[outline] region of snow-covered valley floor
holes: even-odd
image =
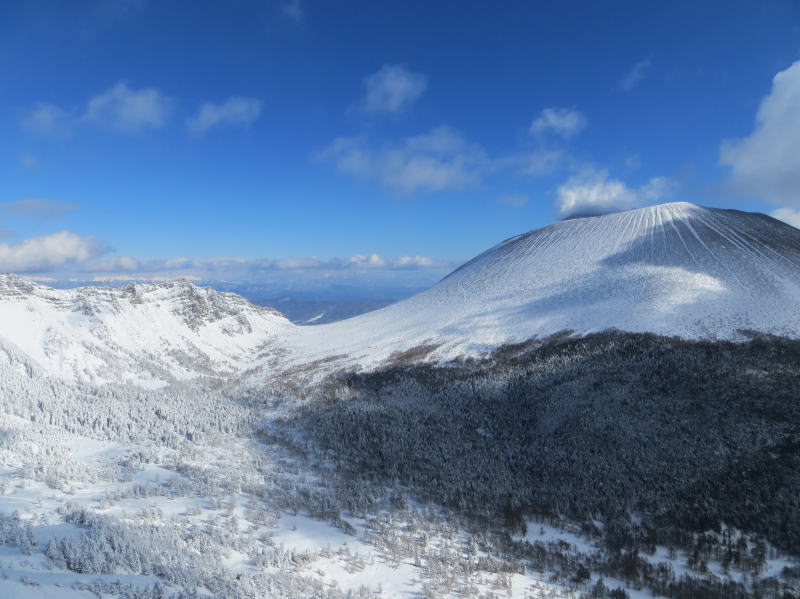
[[[111,414],[130,411],[131,416],[103,416],[101,408],[96,419],[66,428],[46,416],[61,396],[68,412],[78,399],[54,392],[25,407],[17,400],[6,397],[0,434],[0,598],[175,597],[368,597],[373,598],[448,597],[577,598],[595,591],[603,574],[594,572],[579,580],[570,579],[559,564],[588,563],[600,547],[569,521],[532,521],[510,540],[539,548],[549,565],[531,569],[529,562],[511,557],[490,527],[482,531],[450,510],[421,503],[386,488],[351,487],[319,458],[286,445],[287,437],[272,436],[271,414],[281,413],[270,406],[244,405],[222,395],[197,397],[202,401],[217,401],[206,417],[194,415],[196,429],[181,430],[182,410],[193,411],[190,397],[178,393],[154,407],[140,398],[110,395],[92,399]],[[681,574],[689,557],[660,547],[648,559]],[[605,575],[603,586],[609,591],[620,588],[636,599],[651,596],[650,592]],[[145,424],[141,431],[131,430],[128,441],[108,440],[109,432],[138,420]],[[776,574],[792,563],[771,549],[766,569]],[[720,565],[711,563],[708,575],[747,580],[745,573],[723,573]],[[230,417],[215,420],[214,413],[225,409]],[[150,422],[146,411],[153,410],[156,419]]]
[[[151,439],[132,442],[103,440],[105,423],[95,422],[72,434],[44,419],[3,414],[0,440],[0,598],[66,597],[387,597],[576,597],[577,593],[562,581],[550,581],[551,574],[530,572],[492,552],[490,540],[476,537],[445,511],[391,498],[386,489],[362,489],[361,504],[374,506],[368,511],[343,505],[350,490],[337,488],[334,480],[319,475],[301,455],[238,430],[232,420],[223,421],[218,431],[205,426],[203,441],[194,442],[173,433],[168,413],[182,402],[160,406],[167,425]],[[240,419],[253,417],[254,411],[238,409]],[[557,543],[557,533],[543,540]]]

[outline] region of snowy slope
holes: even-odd
[[[416,358],[444,359],[483,352],[504,343],[540,338],[568,329],[579,335],[611,328],[696,338],[737,338],[743,328],[800,337],[800,230],[761,214],[706,208],[686,203],[672,203],[615,214],[562,221],[507,240],[471,260],[430,289],[410,299],[344,321],[315,326],[296,327],[274,310],[254,306],[239,296],[199,287],[185,281],[120,288],[90,287],[68,290],[51,289],[12,275],[0,275],[0,359],[4,345],[26,355],[46,372],[69,380],[97,383],[126,381],[144,386],[161,386],[172,381],[206,377],[232,383],[258,371],[258,381],[289,368],[323,362],[333,369],[347,365],[372,367],[395,355],[423,346],[436,347],[431,353],[417,352]]]
[[[681,202],[660,205],[615,214],[562,221],[507,240],[471,260],[429,290],[407,300],[349,320],[301,329],[296,343],[301,360],[345,354],[358,363],[373,364],[394,353],[430,343],[440,346],[432,356],[441,358],[482,351],[503,343],[521,341],[566,330],[581,334],[613,328],[634,332],[650,332],[694,338],[737,338],[739,329],[752,329],[794,336],[800,335],[800,230],[761,214],[709,208]]]
[[[285,330],[293,326],[275,310],[255,306],[238,296],[196,286],[184,281],[147,285],[130,285],[124,288],[88,287],[65,290],[52,289],[6,273],[0,277],[0,357],[20,351],[45,372],[71,381],[101,384],[109,381],[134,383],[146,387],[158,387],[176,380],[186,380],[201,376],[230,378],[253,365],[260,354],[269,352],[276,338],[283,338]]]

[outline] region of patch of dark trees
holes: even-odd
[[[544,341],[504,347],[487,358],[439,365],[400,365],[376,372],[337,375],[316,398],[300,404],[284,421],[292,430],[300,431],[343,477],[406,488],[422,499],[448,506],[476,518],[502,519],[510,530],[522,531],[529,516],[559,517],[585,523],[606,545],[612,562],[657,545],[692,550],[700,533],[734,529],[758,536],[792,555],[800,555],[800,341],[752,333],[745,342],[690,341],[647,334],[608,332],[577,338],[562,334]],[[690,597],[674,587],[669,595]],[[746,566],[757,577],[758,562]],[[592,522],[617,523],[598,528]]]

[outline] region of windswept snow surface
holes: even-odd
[[[344,354],[363,365],[378,362],[396,352],[426,345],[440,345],[432,357],[445,358],[482,352],[500,344],[544,337],[567,329],[580,335],[612,328],[632,332],[649,332],[693,338],[737,338],[743,328],[791,336],[800,336],[800,230],[761,214],[709,208],[682,202],[648,207],[621,213],[562,221],[506,240],[463,265],[431,289],[402,302],[344,321],[302,329],[297,344],[299,357],[304,360]]]
[[[274,310],[255,306],[236,295],[199,287],[185,281],[146,285],[129,285],[123,288],[91,287],[63,290],[49,288],[13,275],[0,275],[0,359],[19,349],[47,373],[66,380],[95,384],[127,382],[146,387],[159,387],[174,381],[201,377],[230,378],[254,365],[260,353],[269,350],[293,325]]]

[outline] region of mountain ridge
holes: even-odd
[[[372,368],[402,356],[438,361],[484,354],[503,344],[521,342],[566,331],[578,336],[610,329],[701,339],[740,339],[745,329],[792,337],[800,337],[800,230],[762,214],[675,202],[613,214],[564,220],[506,239],[456,269],[431,288],[398,303],[342,321],[308,327],[295,326],[274,309],[254,305],[238,295],[196,285],[188,281],[54,289],[12,274],[0,275],[0,318],[5,324],[0,335],[51,374],[77,382],[100,383],[120,379],[147,387],[197,379],[237,380],[258,372],[258,381],[309,363],[326,364],[321,369]]]
[[[0,318],[4,324],[1,335],[51,374],[76,382],[101,383],[110,381],[131,382],[146,387],[158,387],[175,381],[203,377],[229,377],[253,366],[259,352],[269,345],[269,340],[291,324],[275,309],[254,305],[238,295],[195,285],[187,281],[174,281],[150,284],[131,284],[124,287],[107,286],[54,289],[11,274],[0,275]]]
[[[316,338],[299,343],[307,353],[349,353],[357,363],[376,363],[400,349],[437,344],[432,359],[446,359],[488,351],[499,345],[567,331],[579,335],[611,329],[695,338],[741,339],[741,331],[751,329],[782,335],[800,335],[800,231],[766,215],[698,206],[683,201],[606,215],[562,221],[507,239],[465,263],[427,291],[377,311],[316,328]]]

